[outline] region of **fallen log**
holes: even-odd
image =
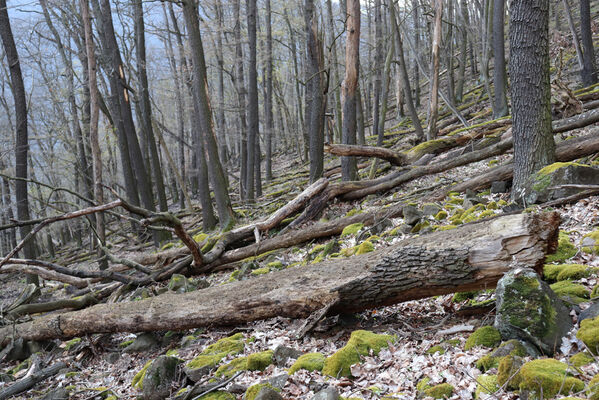
[[[7,387],[0,390],[0,400],[7,399],[29,389],[38,383],[56,374],[61,370],[68,366],[65,362],[61,361],[53,365],[33,373]]]
[[[24,265],[8,264],[1,269],[0,273],[17,273],[21,274],[25,273],[29,274],[36,275],[46,280],[51,280],[69,284],[80,289],[88,286],[89,282],[85,279],[79,278],[43,268],[39,266],[29,265]]]
[[[29,340],[60,338],[64,339],[92,333],[103,333],[178,330],[217,325],[233,325],[278,316],[302,319],[334,302],[331,312],[354,312],[383,305],[454,292],[493,287],[506,271],[518,264],[541,269],[547,252],[555,251],[560,220],[559,213],[509,215],[461,226],[451,231],[441,231],[408,239],[386,248],[341,260],[330,260],[309,266],[287,269],[251,279],[183,294],[165,294],[141,301],[96,305],[83,310],[45,316],[20,324],[0,329],[0,345],[7,345],[13,336]]]

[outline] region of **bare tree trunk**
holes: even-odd
[[[589,0],[580,0],[580,10],[581,32],[581,39],[583,50],[583,67],[581,73],[582,81],[585,86],[590,86],[597,82],[597,75],[594,50],[591,27],[590,2]]]
[[[219,103],[217,115],[217,126],[219,131],[217,135],[220,158],[221,162],[226,164],[229,157],[228,145],[227,144],[229,138],[227,134],[225,115],[224,63],[223,48],[224,25],[223,24],[223,12],[222,3],[220,0],[215,3],[216,17],[218,23],[218,27],[216,45],[216,54],[218,65],[218,69],[217,73],[218,77],[217,90],[218,99]]]
[[[266,181],[272,181],[272,137],[274,132],[273,109],[273,62],[272,39],[271,4],[271,0],[266,0],[266,72],[265,89],[266,95],[264,100],[265,112],[265,175]]]
[[[345,76],[342,87],[343,97],[342,143],[351,145],[356,143],[356,120],[358,95],[359,59],[360,19],[360,0],[346,0],[346,26],[347,34],[345,56],[345,63],[346,65]],[[342,179],[346,181],[353,181],[357,179],[357,166],[355,157],[341,157],[342,175]]]
[[[432,47],[431,72],[431,83],[428,124],[427,129],[427,140],[435,139],[437,134],[438,104],[439,78],[439,51],[441,40],[441,34],[442,28],[441,23],[443,12],[443,0],[433,0],[434,16],[434,26]]]
[[[258,108],[257,76],[256,53],[257,40],[256,39],[256,12],[257,14],[256,0],[246,0],[246,5],[249,45],[248,78],[248,127],[247,160],[246,183],[247,199],[252,202],[255,198],[255,182],[254,178],[256,165],[255,164],[256,159],[255,154],[257,148],[256,144],[259,133]]]
[[[247,178],[248,174],[248,133],[246,117],[246,90],[244,72],[244,67],[241,32],[240,5],[240,0],[234,0],[234,16],[235,24],[234,28],[235,48],[235,84],[237,95],[237,102],[239,113],[240,137],[240,194],[242,199],[248,199],[248,182]]]
[[[463,99],[466,66],[467,60],[467,48],[468,44],[467,23],[466,24],[468,11],[466,0],[460,0],[460,14],[461,22],[458,28],[460,33],[460,54],[456,87],[456,102],[461,103]]]
[[[526,182],[532,174],[555,160],[555,150],[551,122],[551,113],[549,63],[549,39],[548,24],[549,0],[540,1],[535,7],[528,0],[512,0],[510,12],[510,70],[514,148],[514,175],[512,195],[513,199],[522,199],[525,195],[524,190]]]
[[[581,70],[584,68],[583,56],[578,36],[568,0],[562,0],[566,14],[568,22],[569,27],[572,35],[572,40],[576,51],[578,63]]]
[[[333,83],[332,87],[334,88],[333,94],[334,102],[334,119],[335,123],[334,128],[334,141],[339,142],[341,141],[342,133],[342,108],[339,83],[341,80],[339,70],[336,39],[335,34],[335,26],[332,7],[332,0],[326,0],[327,14],[329,26],[329,43],[331,56],[328,63],[332,66],[333,79]]]
[[[417,0],[412,0],[412,11],[414,30],[414,40],[415,46],[414,53],[414,64],[413,68],[414,86],[414,105],[418,108],[420,105],[420,88],[419,65],[419,61],[418,57],[420,57],[419,53],[420,45],[420,25],[419,6]]]
[[[371,61],[371,68],[373,79],[373,95],[372,112],[372,135],[379,135],[379,121],[380,105],[382,85],[382,68],[385,46],[382,40],[382,23],[381,0],[374,0],[374,23],[375,27],[374,46],[374,57]]]
[[[15,160],[16,164],[15,169],[15,174],[17,178],[23,178],[16,181],[15,186],[15,195],[17,206],[17,218],[22,221],[30,220],[30,215],[27,188],[28,166],[28,152],[29,148],[28,137],[27,106],[27,102],[26,97],[18,53],[15,44],[7,9],[6,0],[0,0],[0,37],[2,41],[10,73],[11,86],[14,102],[16,121]],[[29,241],[23,250],[26,258],[35,258],[35,242]],[[31,230],[30,226],[23,226],[19,229],[21,237],[26,237]],[[27,275],[27,282],[32,283],[39,284],[39,279],[34,275]]]
[[[453,48],[454,38],[453,27],[455,22],[454,15],[454,0],[448,0],[447,14],[448,22],[446,42],[444,46],[447,70],[446,83],[447,81],[447,98],[450,103],[455,106],[456,102],[455,94],[454,59],[454,46]]]
[[[506,93],[507,87],[507,80],[505,60],[504,41],[504,22],[505,8],[504,6],[505,0],[494,0],[493,23],[493,41],[494,65],[494,100],[495,104],[493,117],[496,119],[505,116],[509,113]]]

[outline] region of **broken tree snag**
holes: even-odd
[[[344,259],[335,259],[308,266],[286,269],[251,279],[182,294],[169,293],[139,301],[96,305],[80,311],[43,316],[28,322],[0,329],[0,345],[7,345],[13,334],[26,340],[74,337],[92,333],[130,332],[186,329],[217,325],[233,325],[278,316],[294,318],[304,318],[332,303],[332,312],[348,311],[354,312],[383,305],[447,293],[493,287],[503,274],[516,264],[541,269],[546,252],[555,250],[560,220],[558,213],[509,215],[465,225],[450,231],[441,231],[409,239],[377,251]]]

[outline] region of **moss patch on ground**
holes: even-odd
[[[424,390],[425,396],[434,398],[435,399],[443,399],[451,397],[454,391],[454,387],[447,383],[442,383],[429,388]]]
[[[595,362],[595,358],[586,352],[580,352],[570,357],[569,362],[576,367],[581,367],[589,364]]]
[[[498,345],[501,341],[501,336],[498,330],[492,326],[484,326],[479,328],[474,332],[470,335],[465,344],[464,350],[469,350],[476,346],[480,346],[492,348]]]
[[[581,380],[572,376],[573,370],[566,364],[553,359],[542,359],[530,361],[526,363],[521,367],[519,375],[521,376],[522,381],[519,386],[521,390],[529,390],[537,398],[541,397],[545,399],[553,398],[559,394],[566,394],[583,390],[585,385]]]
[[[251,371],[263,371],[267,367],[273,363],[273,350],[268,350],[262,352],[251,354],[247,357],[247,369]]]
[[[599,229],[598,229],[583,236],[581,241],[582,247],[582,251],[586,253],[593,254],[599,254]]]
[[[261,390],[265,388],[268,388],[278,392],[280,392],[280,389],[276,388],[271,385],[267,383],[261,383],[263,384],[258,384],[250,386],[246,391],[243,397],[244,400],[254,400]]]
[[[323,374],[335,377],[342,376],[351,376],[350,366],[360,362],[360,356],[368,356],[371,350],[376,356],[381,349],[387,347],[390,342],[395,342],[395,337],[391,335],[377,334],[369,331],[357,330],[352,333],[349,340],[345,346],[326,359],[322,371]]]
[[[345,237],[347,236],[354,235],[358,232],[364,227],[364,223],[356,223],[348,225],[344,228],[341,234],[341,237]]]
[[[578,284],[574,283],[569,280],[563,280],[550,285],[550,287],[558,296],[563,297],[568,297],[578,303],[586,301],[590,296],[589,290],[585,286]]]
[[[591,400],[599,400],[599,374],[598,374],[590,381],[587,387],[587,391],[588,399]]]
[[[546,262],[550,263],[555,262],[562,262],[570,258],[575,256],[578,250],[575,245],[571,242],[568,234],[564,231],[560,231],[558,241],[558,248],[554,254],[547,255]]]
[[[304,369],[308,371],[322,371],[326,357],[323,354],[315,352],[317,353],[308,353],[301,356],[297,359],[295,363],[291,366],[289,370],[289,374],[291,375],[301,369]]]
[[[497,375],[488,375],[484,374],[486,375],[481,375],[476,378],[477,385],[475,393],[475,397],[476,399],[480,398],[481,394],[490,394],[494,393],[499,390],[499,386],[497,380]]]
[[[218,377],[230,378],[236,373],[240,371],[244,371],[248,369],[247,366],[247,357],[239,357],[234,359],[230,362],[226,364],[222,365],[216,370],[215,375]]]
[[[233,355],[241,353],[244,349],[243,336],[240,332],[235,335],[221,339],[214,343],[206,347],[206,349],[193,359],[186,364],[185,368],[194,370],[201,368],[212,368],[217,366],[223,359],[229,355]]]
[[[598,356],[599,354],[599,315],[598,317],[585,319],[586,320],[581,321],[579,329],[576,336],[579,339],[583,341],[593,355]]]

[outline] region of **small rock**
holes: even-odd
[[[509,185],[508,187],[508,182],[504,181],[493,181],[491,185],[491,193],[494,194],[506,193],[508,191]]]
[[[136,338],[132,343],[123,350],[124,353],[131,353],[142,352],[147,351],[154,347],[158,345],[158,341],[155,335],[151,333],[143,333],[136,337]]]
[[[504,275],[498,282],[496,292],[497,311],[494,324],[505,340],[512,339],[517,339],[534,344],[545,354],[552,355],[559,347],[563,338],[572,327],[571,317],[568,310],[557,296],[545,282],[541,280],[534,270],[527,268],[515,268]]]
[[[120,359],[121,355],[120,353],[116,352],[108,352],[104,357],[105,361],[110,364],[114,364],[115,363]]]
[[[592,319],[598,316],[599,316],[599,301],[595,301],[592,305],[580,313],[578,320],[579,324],[582,320],[587,319]]]
[[[273,358],[275,365],[283,367],[286,363],[288,359],[296,359],[303,354],[302,352],[293,348],[281,345],[280,345],[275,348],[273,355]]]
[[[442,209],[439,205],[432,203],[428,203],[423,206],[422,213],[426,216],[433,216],[437,214]]]
[[[380,235],[380,234],[393,226],[392,222],[389,219],[385,218],[377,222],[373,225],[370,228],[370,233],[373,235]]]
[[[25,342],[22,338],[18,338],[4,349],[0,355],[0,359],[6,361],[22,361],[28,358],[31,354]]]
[[[0,382],[5,383],[9,383],[14,381],[15,379],[15,378],[8,374],[4,373],[0,373]]]
[[[409,206],[403,206],[403,217],[405,221],[405,223],[412,226],[418,223],[422,217],[422,213],[414,206],[407,205]]]
[[[193,285],[198,289],[204,289],[208,287],[210,287],[210,283],[207,280],[202,278],[198,278],[198,279],[193,281]]]
[[[315,394],[312,400],[338,400],[341,398],[340,397],[339,393],[335,389],[331,387],[328,387],[324,389]]]
[[[69,392],[64,388],[57,388],[49,391],[40,399],[43,400],[68,400],[69,398]]]
[[[290,376],[286,373],[279,375],[270,378],[265,382],[276,388],[281,389],[284,387],[287,382]]]
[[[228,387],[227,391],[234,394],[242,394],[246,392],[248,387],[240,384],[234,383]]]
[[[519,212],[523,210],[524,208],[522,205],[514,203],[511,203],[502,208],[503,213],[508,213]]]
[[[399,231],[404,234],[408,234],[412,231],[413,227],[413,226],[407,224],[403,224],[399,227]]]
[[[143,398],[146,400],[161,400],[167,398],[170,394],[172,384],[176,377],[177,366],[180,362],[179,358],[167,356],[161,356],[156,358],[148,368],[143,379]]]
[[[173,274],[168,284],[168,289],[178,293],[182,293],[192,291],[197,288],[184,276],[180,274]]]
[[[254,399],[255,400],[283,400],[283,398],[280,393],[279,393],[275,390],[267,386],[260,389],[260,390]]]
[[[470,189],[467,189],[465,193],[465,199],[469,200],[473,205],[478,204],[486,204],[486,200],[478,196],[477,193]]]

